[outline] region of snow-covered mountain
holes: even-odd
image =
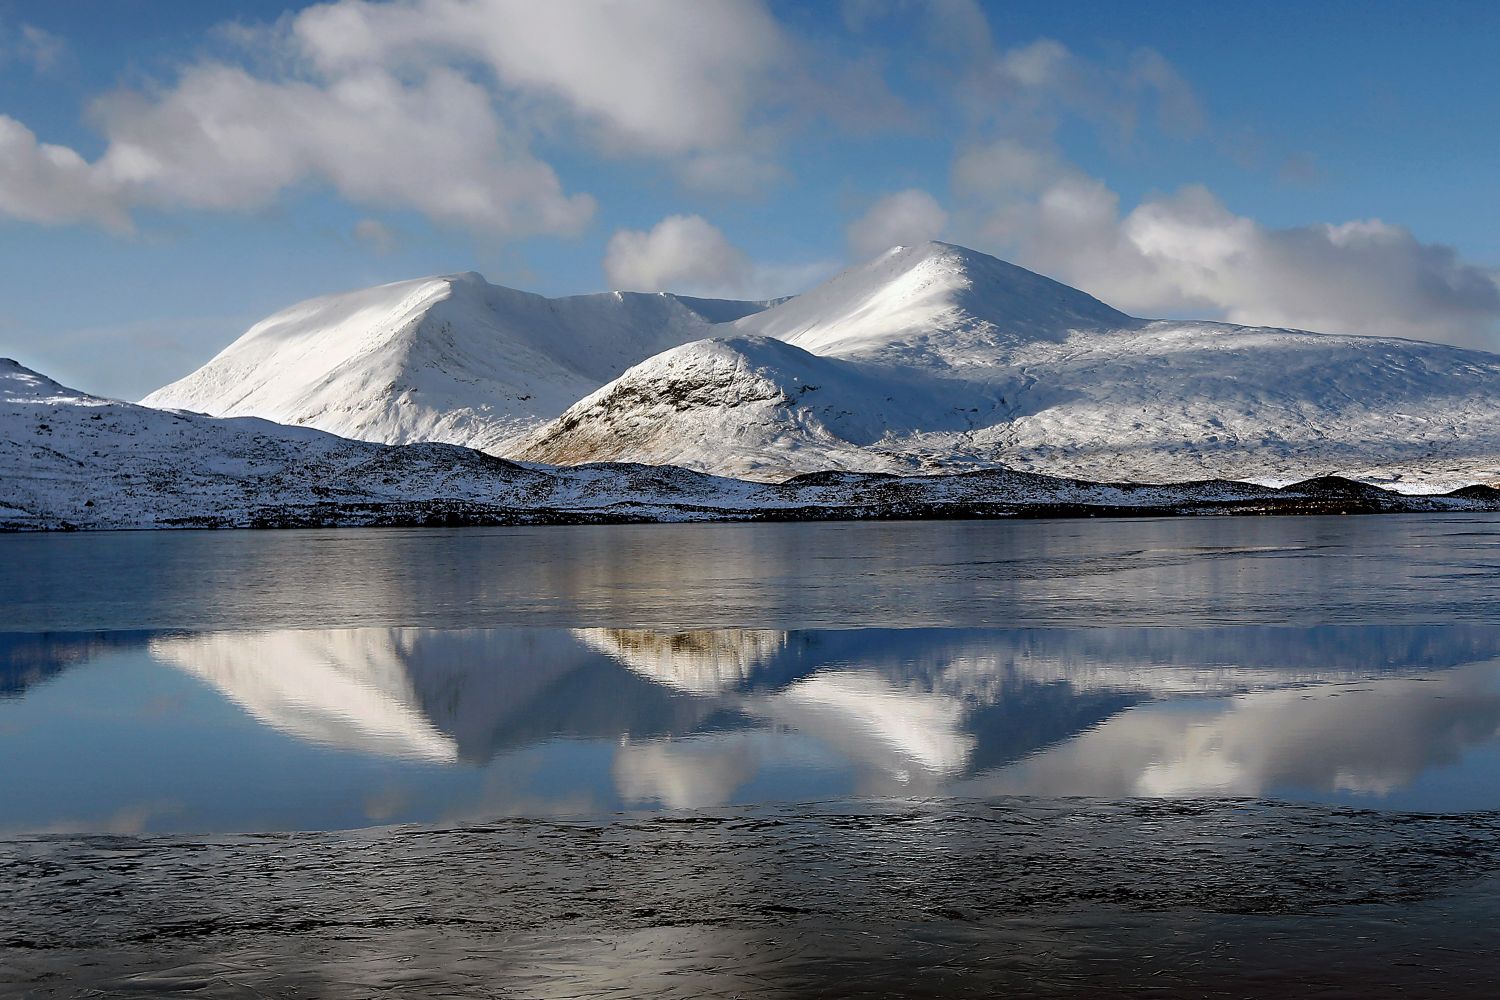
[[[829,469],[911,473],[997,465],[1096,480],[1179,481],[1211,477],[1286,482],[1331,472],[1421,492],[1500,479],[1500,356],[1421,342],[1129,317],[1081,292],[975,251],[938,242],[892,250],[806,293],[715,330],[721,335],[670,349],[637,365],[578,402],[507,455],[545,462],[625,461],[664,464],[764,480]]]
[[[376,503],[467,499],[494,502],[522,502],[537,489],[551,496],[550,477],[475,451],[447,445],[384,446],[254,418],[221,419],[190,413],[176,413],[88,395],[61,385],[10,360],[0,358],[0,527],[174,527],[206,523],[256,523],[256,512],[342,502]]]
[[[667,294],[607,293],[554,299],[490,284],[477,274],[467,273],[395,283],[302,302],[257,324],[199,370],[146,396],[145,405],[225,416],[256,416],[285,424],[310,426],[355,439],[397,444],[421,441],[452,443],[493,452],[640,361],[666,349],[710,335],[710,328],[764,308],[765,303],[697,299]]]
[[[1283,484],[1331,472],[1423,493],[1500,479],[1500,356],[1420,342],[1130,317],[1077,290],[979,252],[938,242],[894,249],[795,298],[772,304],[695,299],[665,294],[609,293],[554,299],[491,285],[474,273],[405,282],[305,302],[261,322],[198,371],[147,396],[146,405],[226,416],[250,415],[378,443],[445,442],[544,464],[633,461],[774,482],[802,472],[837,470],[914,474],[1001,466],[1098,481],[1179,481],[1222,477]]]
[[[997,516],[1126,513],[1323,512],[1500,509],[1500,491],[1479,487],[1441,498],[1404,498],[1377,488],[1343,481],[1315,481],[1278,490],[1244,483],[1204,482],[1167,486],[1089,483],[1000,469],[949,476],[899,477],[830,472],[779,484],[749,482],[666,467],[602,463],[568,468],[521,465],[471,449],[445,444],[382,445],[249,417],[219,418],[104,399],[69,389],[8,359],[0,359],[0,530],[159,527],[560,523],[683,520]]]

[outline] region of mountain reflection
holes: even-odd
[[[1372,682],[1253,692],[1229,698],[1143,706],[1121,714],[1077,738],[1013,767],[984,776],[968,789],[971,793],[1110,796],[1260,796],[1299,791],[1385,796],[1410,784],[1431,767],[1455,763],[1467,750],[1494,740],[1500,730],[1500,665],[1490,662],[1417,677],[1386,677]]]
[[[303,741],[416,761],[482,765],[507,752],[583,739],[614,744],[608,775],[621,802],[690,808],[734,802],[793,738],[825,767],[843,768],[861,794],[1263,795],[1286,790],[1385,795],[1496,736],[1500,716],[1500,629],[1476,626],[1208,628],[751,630],[525,629],[446,630],[371,628],[159,636],[149,641],[153,657],[207,682],[261,723]]]
[[[154,657],[208,682],[263,723],[285,733],[325,745],[412,758],[484,763],[503,750],[559,738],[663,737],[699,729],[713,709],[626,670],[561,629],[456,630],[357,628],[207,634],[156,638],[150,648]]]

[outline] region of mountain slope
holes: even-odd
[[[681,343],[707,336],[710,325],[743,317],[763,304],[687,298],[664,294],[610,293],[554,299],[489,284],[475,273],[395,283],[303,302],[260,322],[199,370],[146,396],[145,405],[225,416],[257,416],[283,423],[310,426],[357,439],[391,443],[438,441],[494,451],[644,358]]]
[[[687,345],[647,360],[581,401],[509,452],[515,457],[560,462],[600,460],[671,463],[708,472],[768,479],[823,469],[908,472],[1001,466],[1096,480],[1178,481],[1211,477],[1286,482],[1332,472],[1417,490],[1438,490],[1500,478],[1500,356],[1419,342],[1128,317],[1081,293],[979,253],[941,243],[895,250],[806,294],[733,323],[737,337]]]
[[[350,440],[308,428],[289,427],[256,418],[220,418],[172,412],[91,396],[61,385],[10,360],[0,358],[0,525],[29,527],[82,526],[99,527],[190,526],[196,523],[255,523],[256,511],[305,505],[464,499],[517,503],[535,495],[551,496],[551,477],[481,453],[448,445],[430,444],[395,447]]]

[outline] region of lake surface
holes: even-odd
[[[463,995],[1053,995],[1145,988],[1172,995],[1379,995],[1433,995],[1500,982],[1485,942],[1500,925],[1500,516],[1405,516],[171,533],[0,536],[0,921],[0,994],[372,995],[406,990]]]
[[[857,626],[1165,625],[1490,622],[1500,601],[1500,515],[1357,517],[1176,518],[1127,520],[665,525],[533,528],[84,533],[0,536],[0,631],[323,628],[363,625],[451,628],[521,625],[678,628],[843,628]]]

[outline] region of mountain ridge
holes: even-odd
[[[1085,293],[978,251],[931,241],[890,250],[790,299],[751,303],[621,291],[554,299],[489,284],[473,272],[395,284],[303,303],[260,323],[198,372],[147,397],[145,403],[229,414],[250,413],[384,444],[436,439],[532,462],[672,464],[708,473],[768,481],[824,470],[917,474],[1006,467],[1095,481],[1173,482],[1220,477],[1283,485],[1333,471],[1419,493],[1500,480],[1500,355],[1415,341],[1131,317]]]
[[[704,335],[712,325],[745,315],[764,304],[676,296],[669,293],[608,292],[554,299],[489,283],[474,271],[417,279],[306,300],[257,323],[197,371],[146,396],[142,404],[226,416],[258,416],[288,424],[305,425],[356,438],[394,444],[435,440],[493,452],[644,357]]]
[[[1002,466],[1082,479],[1167,482],[1220,477],[1284,485],[1332,470],[1414,491],[1439,491],[1500,478],[1500,355],[1416,341],[1129,317],[1083,293],[975,251],[934,243],[894,250],[831,279],[817,289],[735,322],[735,333],[778,336],[806,352],[764,364],[748,339],[686,346],[633,367],[521,441],[513,457],[549,461],[666,461],[705,472],[769,480],[822,469],[913,474]],[[824,393],[788,393],[756,401],[683,392],[683,383],[711,365],[730,343],[763,385],[821,384]],[[852,390],[860,382],[881,387],[875,393]],[[692,405],[663,407],[661,401],[681,398]]]
[[[348,439],[308,427],[287,426],[254,417],[219,418],[94,397],[65,387],[8,359],[0,359],[0,531],[168,528],[564,524],[681,521],[1056,517],[1249,513],[1342,513],[1500,511],[1500,490],[1475,486],[1441,497],[1409,497],[1333,477],[1278,489],[1226,481],[1191,482],[1168,486],[1086,482],[996,468],[941,476],[900,476],[825,472],[770,484],[713,476],[680,468],[618,463],[556,467],[524,465],[456,445],[427,442],[396,446]]]

